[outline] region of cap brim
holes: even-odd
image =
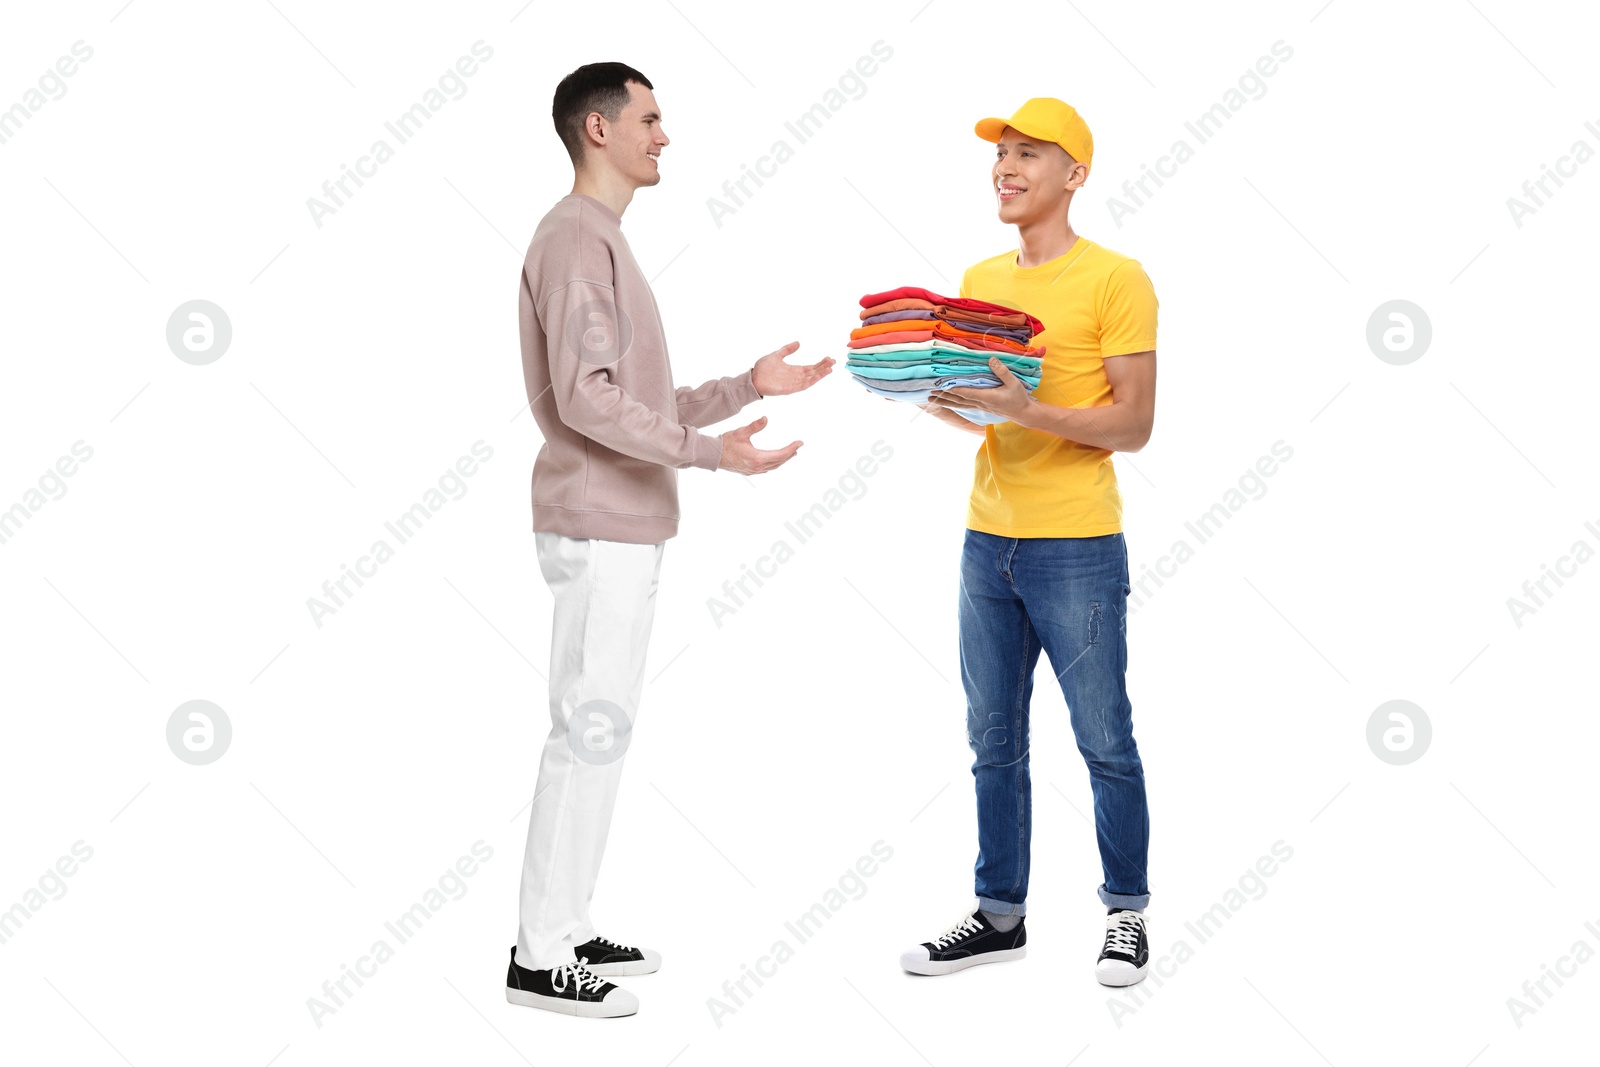
[[[975,133],[981,138],[990,142],[998,142],[1001,138],[1003,131],[1009,123],[1006,119],[989,117],[979,120],[975,125]]]
[[[1027,137],[1032,138],[1042,143],[1056,143],[1053,138],[1035,129],[1030,129],[1019,126],[1011,119],[995,118],[991,117],[980,120],[975,126],[975,131],[980,138],[997,144],[1001,139],[1005,128],[1010,127]]]

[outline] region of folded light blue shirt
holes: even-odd
[[[930,363],[908,367],[879,367],[860,365],[846,361],[850,373],[866,378],[901,380],[916,378],[936,378],[950,376],[973,375],[975,370],[974,366],[938,363]],[[1041,377],[1012,371],[1014,375],[1025,384],[1030,391],[1037,388]]]
[[[1001,386],[1001,382],[992,374],[946,376],[932,380],[928,389],[893,391],[876,388],[868,381],[858,377],[857,381],[870,392],[880,396],[911,403],[926,404],[934,390],[956,387],[991,388]],[[969,421],[979,425],[985,425],[1009,421],[1005,417],[978,410],[954,408],[956,412]]]

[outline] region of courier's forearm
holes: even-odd
[[[1123,401],[1103,406],[1076,408],[1053,405],[1030,397],[1030,404],[1022,415],[1013,421],[1027,428],[1040,430],[1090,447],[1127,452],[1137,452],[1149,441],[1153,420]]]

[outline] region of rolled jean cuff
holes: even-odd
[[[1114,907],[1143,910],[1147,905],[1150,899],[1150,893],[1136,894],[1119,894],[1109,892],[1103,882],[1097,889],[1100,901],[1108,907]]]
[[[979,896],[977,900],[977,905],[980,910],[997,915],[1009,915],[1024,916],[1026,912],[1026,906],[1025,902],[1013,904]]]

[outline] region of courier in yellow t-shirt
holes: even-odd
[[[965,272],[958,295],[1012,307],[1036,316],[1045,328],[1032,342],[1045,348],[1040,384],[1032,395],[1044,403],[1065,407],[1106,406],[1114,401],[1102,360],[1156,349],[1157,299],[1151,282],[1137,260],[1112,251],[1079,235],[1066,253],[1033,267],[1019,267],[1015,249],[976,263]],[[1122,504],[1110,449],[1093,447],[1007,421],[986,426],[984,444],[975,458],[974,482],[968,509],[967,528],[1005,537],[1088,537],[1120,532]]]

